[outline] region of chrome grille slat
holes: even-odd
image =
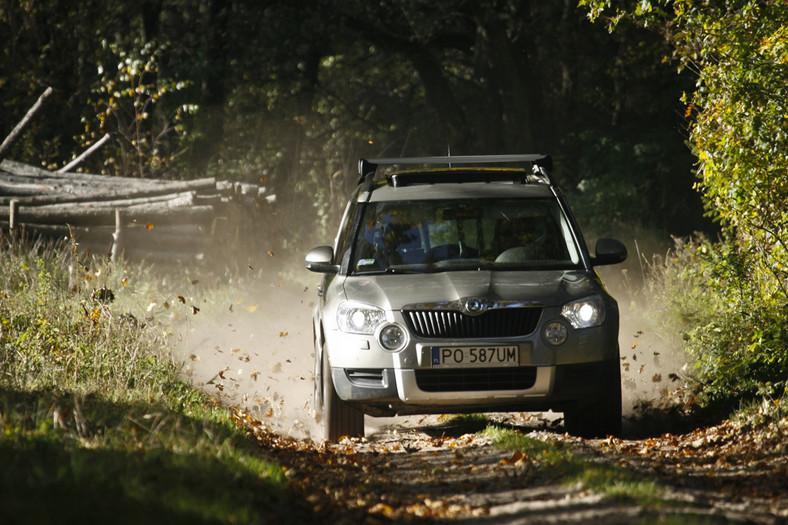
[[[473,316],[454,310],[404,310],[403,315],[412,332],[419,337],[428,338],[445,338],[460,339],[502,337],[513,337],[529,335],[535,330],[542,312],[542,307],[493,308],[480,315]]]

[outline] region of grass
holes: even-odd
[[[715,522],[712,518],[706,519],[694,512],[685,512],[680,502],[672,501],[663,487],[653,480],[640,473],[575,452],[569,445],[544,441],[527,436],[518,431],[490,425],[482,432],[491,438],[496,446],[507,450],[516,451],[536,465],[539,478],[546,482],[568,485],[579,485],[584,489],[604,496],[614,503],[638,505],[641,509],[636,523],[675,524],[694,524]]]
[[[236,423],[233,414],[180,380],[178,368],[169,356],[169,318],[187,314],[191,305],[177,300],[170,306],[149,311],[150,293],[163,294],[162,285],[146,270],[92,261],[89,265],[75,260],[68,247],[4,246],[0,258],[0,523],[90,523],[94,522],[239,523],[309,522],[308,512],[302,515],[281,469]]]
[[[580,483],[588,490],[617,499],[631,500],[641,505],[648,506],[660,501],[662,492],[655,482],[629,470],[610,464],[601,462],[575,452],[567,445],[540,440],[525,435],[518,431],[490,425],[482,433],[491,438],[497,447],[518,452],[538,465],[540,477],[555,480],[563,484],[573,484]]]

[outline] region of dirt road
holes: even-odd
[[[783,435],[728,422],[684,434],[632,439],[581,440],[543,427],[548,423],[516,414],[493,416],[494,424],[523,434],[549,447],[537,453],[501,448],[472,425],[435,424],[413,428],[385,429],[364,440],[347,440],[333,447],[281,437],[257,422],[249,422],[264,447],[287,469],[286,474],[318,520],[327,523],[374,523],[445,520],[455,523],[494,524],[535,523],[648,523],[666,521],[673,523],[788,523],[788,463]],[[610,479],[593,479],[601,475]]]
[[[708,427],[655,417],[627,421],[624,439],[582,440],[564,434],[559,414],[493,414],[485,421],[454,421],[433,416],[379,419],[367,418],[367,440],[348,440],[329,446],[319,440],[320,431],[312,410],[311,289],[290,289],[274,282],[268,287],[226,300],[226,304],[206,307],[185,326],[181,348],[185,374],[197,385],[227,405],[238,407],[238,418],[256,434],[264,450],[283,465],[294,489],[316,520],[326,523],[373,523],[445,520],[460,523],[500,524],[517,523],[609,523],[658,522],[669,518],[680,523],[788,523],[788,439],[783,436],[788,420],[735,423],[728,421]],[[656,401],[670,391],[672,373],[680,366],[663,340],[651,340],[639,330],[622,327],[622,373],[627,413],[638,403]],[[487,424],[543,444],[547,449],[525,450],[495,445],[492,435],[479,433]]]

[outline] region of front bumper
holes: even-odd
[[[427,369],[364,369],[332,368],[332,379],[339,397],[373,416],[388,416],[414,414],[490,411],[539,411],[550,410],[563,411],[566,407],[592,399],[602,393],[612,361],[592,362],[545,366],[529,366],[506,369],[472,369],[442,370],[436,373]],[[504,384],[505,388],[493,389],[485,388],[484,381],[499,385]],[[443,382],[434,378],[448,372],[449,379]]]

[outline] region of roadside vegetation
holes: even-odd
[[[788,132],[788,11],[782,3],[739,0],[719,3],[688,0],[662,0],[631,2],[624,0],[582,0],[591,20],[605,23],[613,33],[624,21],[652,29],[662,35],[672,48],[672,60],[680,70],[692,70],[697,77],[695,89],[683,95],[689,127],[689,143],[697,159],[696,186],[703,196],[707,215],[722,226],[718,240],[697,236],[676,244],[674,251],[652,267],[646,286],[671,317],[679,321],[686,349],[694,360],[694,388],[699,403],[732,408],[759,398],[777,401],[788,394],[788,331],[786,327],[788,299],[788,214],[785,210],[788,164],[785,147]]]
[[[58,248],[26,245],[20,248],[4,240],[0,260],[0,465],[0,520],[4,523],[164,522],[171,523],[271,523],[297,514],[282,470],[246,432],[241,416],[223,407],[181,380],[177,363],[172,360],[168,317],[158,317],[145,309],[157,284],[150,272],[99,263],[84,266],[74,259],[68,245]]]

